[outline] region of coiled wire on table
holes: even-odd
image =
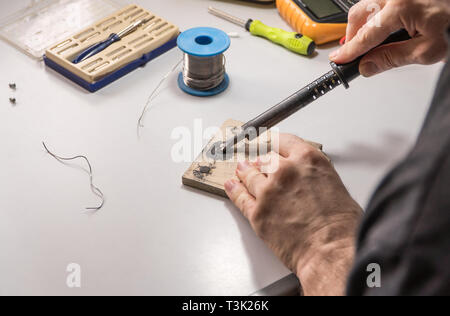
[[[224,81],[226,72],[225,61],[225,56],[222,54],[210,57],[198,57],[184,53],[183,72],[183,82],[189,87],[196,90],[205,91],[213,89],[219,86]]]

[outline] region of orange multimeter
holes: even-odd
[[[348,19],[348,13],[351,7],[356,4],[360,0],[276,0],[277,7],[281,15],[296,31],[313,39],[318,45],[338,40],[345,36]]]

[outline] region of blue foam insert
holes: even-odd
[[[93,83],[88,82],[53,61],[49,59],[44,55],[44,60],[46,65],[70,80],[92,93],[97,91],[126,75],[132,71],[147,64],[150,61],[156,58],[175,47],[177,44],[177,38],[175,38],[156,49],[144,55],[140,58],[109,74],[104,77]]]

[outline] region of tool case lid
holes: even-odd
[[[17,48],[21,51],[38,60],[42,60],[44,54],[47,48],[69,36],[70,36],[108,15],[118,10],[126,4],[123,0],[32,0],[28,6],[7,16],[2,16],[0,22],[0,38]]]

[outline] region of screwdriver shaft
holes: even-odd
[[[208,10],[209,12],[210,13],[216,16],[226,20],[240,26],[244,28],[246,28],[247,21],[236,17],[229,14],[220,10],[210,6]]]

